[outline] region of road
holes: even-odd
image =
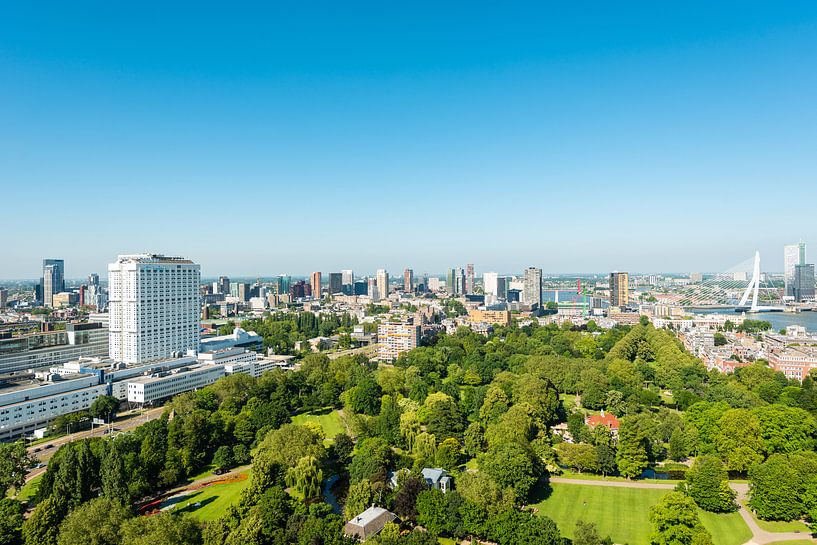
[[[38,462],[44,464],[43,467],[32,469],[25,479],[29,480],[45,472],[48,461],[63,444],[76,440],[104,436],[107,426],[101,426],[91,430],[87,430],[56,438],[51,441],[29,447],[28,452],[36,458]],[[148,421],[161,417],[165,407],[157,407],[147,410],[136,410],[121,414],[113,424],[114,428],[121,431],[130,430]]]
[[[749,486],[745,483],[730,483],[730,487],[737,493],[736,500],[739,506],[739,513],[753,535],[752,539],[743,545],[767,545],[775,542],[795,540],[812,540],[812,536],[808,533],[792,532],[769,532],[761,528],[746,507],[746,502],[748,498]],[[635,488],[648,489],[674,489],[676,485],[667,483],[648,483],[637,481],[612,481],[585,479],[571,479],[555,477],[550,477],[550,483],[573,484],[595,486]]]

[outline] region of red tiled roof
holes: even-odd
[[[619,420],[613,415],[608,413],[603,415],[593,415],[586,418],[586,424],[590,427],[595,427],[599,425],[603,425],[607,427],[612,430],[617,430],[619,427]]]

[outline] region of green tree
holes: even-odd
[[[786,455],[778,454],[773,454],[766,461],[751,468],[749,472],[750,482],[750,498],[749,505],[760,518],[767,520],[793,520],[801,517],[804,510],[802,499],[803,487],[803,477],[800,473],[801,469],[793,466]]]
[[[173,514],[164,512],[160,514],[148,517],[135,517],[130,519],[123,524],[121,529],[123,538],[121,542],[130,545],[200,545],[202,541],[202,529],[199,523],[190,516]]]
[[[344,515],[347,520],[351,519],[361,513],[371,505],[374,498],[374,491],[370,481],[364,479],[350,485],[345,504],[344,505]]]
[[[10,489],[19,490],[25,483],[25,479],[29,469],[36,460],[28,454],[25,444],[21,441],[13,443],[0,443],[0,497],[5,496]]]
[[[62,505],[57,500],[52,497],[48,497],[37,505],[32,514],[24,523],[22,529],[23,537],[26,545],[57,545],[59,532],[59,526],[66,513]]]
[[[119,545],[121,541],[121,526],[132,514],[118,501],[105,497],[100,497],[91,500],[71,512],[62,523],[59,530],[58,545]]]
[[[287,467],[294,467],[303,456],[312,456],[321,463],[326,457],[326,452],[321,439],[306,427],[290,424],[285,424],[278,429],[270,432],[264,439],[258,449],[259,453],[269,457]]]
[[[517,498],[523,501],[527,499],[530,492],[541,474],[541,469],[529,451],[525,448],[516,443],[505,443],[494,446],[486,453],[479,456],[478,460],[480,469],[488,475],[502,488],[508,487],[514,490]]]
[[[736,494],[729,486],[728,475],[720,458],[712,455],[698,457],[685,475],[688,493],[700,508],[712,512],[727,512],[734,511],[737,507],[734,500]]]
[[[563,442],[555,445],[554,449],[556,450],[560,464],[570,468],[575,469],[579,472],[588,471],[594,472],[599,470],[599,464],[596,449],[593,445],[578,443],[571,443]]]
[[[22,527],[24,520],[23,514],[24,510],[22,503],[14,499],[8,498],[4,498],[0,500],[0,545],[16,545],[22,542]]]
[[[639,476],[648,466],[648,459],[645,444],[645,438],[633,420],[628,417],[622,419],[620,425],[617,455],[617,463],[619,471],[622,475],[628,478],[634,478]]]
[[[321,494],[321,484],[323,475],[322,471],[318,468],[317,460],[311,456],[305,456],[299,460],[298,464],[293,468],[289,469],[286,476],[286,484],[291,487],[304,496],[305,500],[317,497]]]
[[[421,491],[416,499],[417,517],[417,522],[434,534],[439,535],[445,531],[448,517],[447,506],[445,495],[441,491],[434,489]]]
[[[440,443],[436,452],[436,465],[439,467],[451,470],[456,470],[461,462],[461,446],[458,440],[452,437],[449,437]]]
[[[578,520],[576,524],[572,541],[572,545],[603,545],[603,540],[599,535],[596,525],[590,522],[586,522],[582,520]]]
[[[115,415],[119,407],[119,400],[113,396],[103,395],[96,398],[92,403],[89,409],[89,412],[92,417],[105,420],[106,422],[112,419]]]
[[[758,418],[747,409],[732,409],[725,412],[718,422],[718,429],[714,437],[716,449],[726,463],[726,468],[732,471],[746,472],[753,466],[763,460],[764,444],[760,436],[760,423]]]
[[[653,528],[650,539],[652,545],[712,545],[711,537],[702,525],[698,516],[697,507],[694,501],[689,497],[679,492],[670,492],[661,498],[660,502],[650,509],[650,520]]]
[[[213,456],[212,463],[213,465],[222,470],[229,469],[234,466],[233,449],[226,445],[223,445],[217,448]]]

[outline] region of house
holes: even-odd
[[[397,518],[395,514],[381,507],[372,506],[362,513],[346,523],[344,527],[344,533],[346,536],[353,537],[361,541],[365,541],[380,532],[386,524],[393,521]]]
[[[424,468],[422,471],[423,478],[427,485],[431,487],[439,490],[445,493],[452,488],[452,480],[448,473],[444,469],[438,468]]]
[[[613,414],[605,414],[603,409],[599,415],[593,415],[586,417],[585,422],[588,427],[592,429],[600,425],[603,425],[610,429],[613,434],[617,434],[620,426],[619,420]]]

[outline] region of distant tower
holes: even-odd
[[[376,281],[378,292],[378,299],[384,299],[388,298],[389,292],[389,277],[388,272],[384,269],[379,269],[376,273]]]
[[[623,307],[629,305],[629,276],[627,272],[612,272],[610,275],[610,306],[615,307]]]
[[[466,278],[465,283],[465,294],[474,294],[475,275],[474,264],[467,264],[466,267],[465,274]]]
[[[404,269],[403,277],[404,285],[403,287],[404,291],[409,293],[413,291],[414,278],[413,275],[413,270],[409,268]]]
[[[312,297],[316,299],[320,299],[321,293],[321,272],[317,271],[311,274],[311,280],[310,285],[311,289]]]

